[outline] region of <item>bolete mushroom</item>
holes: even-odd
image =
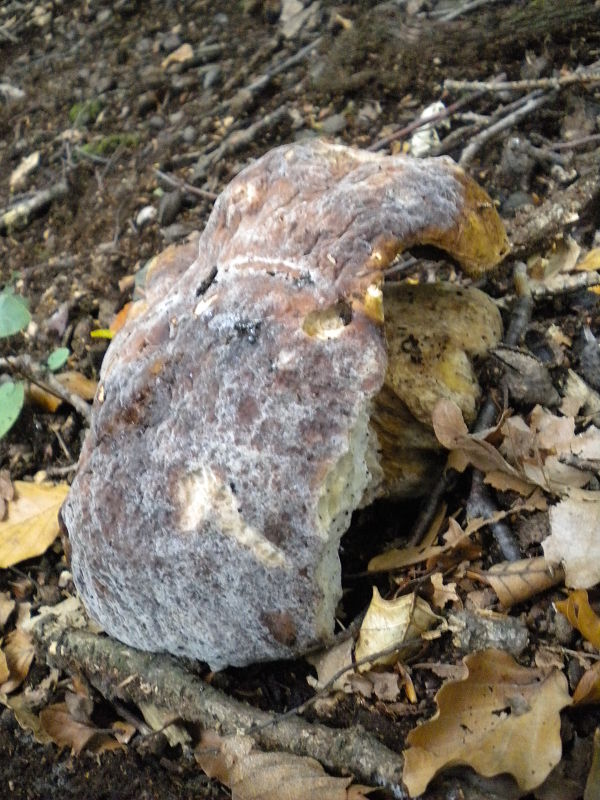
[[[467,415],[474,412],[477,390],[465,350],[475,352],[500,336],[500,318],[491,301],[474,290],[464,295],[462,337],[421,338],[421,355],[429,348],[429,378],[424,380],[402,339],[410,326],[425,327],[461,296],[449,289],[397,288],[383,301],[382,272],[402,249],[417,243],[432,244],[449,252],[473,276],[498,262],[508,250],[504,229],[487,195],[450,160],[382,156],[318,141],[276,148],[242,171],[219,196],[202,236],[190,244],[168,250],[150,265],[145,296],[110,346],[103,365],[90,428],[63,515],[71,542],[73,579],[89,611],[110,635],[139,648],[188,656],[208,662],[213,669],[296,655],[331,636],[341,587],[338,545],[354,510],[381,494],[418,490],[418,470],[403,478],[397,447],[409,450],[411,419],[433,447],[427,425],[436,383],[460,398]],[[430,309],[408,317],[419,292]],[[384,309],[389,300],[390,315],[384,326]],[[411,382],[417,393],[405,392]]]

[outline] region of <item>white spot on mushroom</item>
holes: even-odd
[[[207,466],[187,474],[179,483],[177,489],[177,500],[180,509],[179,524],[182,531],[190,531],[200,529],[208,518],[222,534],[233,538],[240,544],[254,553],[255,558],[266,566],[273,567],[289,567],[286,555],[255,528],[246,523],[238,508],[236,498],[230,487],[225,483]]]

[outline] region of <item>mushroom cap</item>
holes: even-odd
[[[108,633],[135,647],[206,660],[213,669],[296,655],[331,636],[341,587],[338,545],[354,510],[383,486],[377,437],[370,423],[374,403],[385,382],[388,367],[381,289],[382,271],[403,247],[426,242],[448,250],[473,275],[498,262],[508,249],[504,229],[488,197],[451,160],[381,156],[319,141],[276,148],[241,172],[220,196],[198,241],[166,252],[150,267],[145,295],[108,349],[79,468],[62,512],[71,542],[73,579],[89,611]]]

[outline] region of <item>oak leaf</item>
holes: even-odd
[[[204,772],[230,788],[233,800],[301,800],[314,797],[320,800],[364,800],[367,787],[351,786],[352,778],[338,778],[327,775],[319,762],[311,758],[298,756],[282,752],[263,752],[253,749],[254,743],[249,737],[237,736],[223,738],[211,731],[204,731],[195,752],[196,760]]]
[[[568,587],[579,589],[588,589],[600,581],[600,539],[597,534],[600,524],[600,493],[589,492],[567,497],[550,508],[549,515],[551,535],[544,540],[542,544],[545,557],[549,563],[563,566],[565,571],[565,582]]]
[[[6,518],[0,522],[0,568],[7,568],[27,559],[42,555],[59,534],[58,511],[69,490],[69,486],[65,483],[54,485],[14,481],[15,498],[8,502],[8,512]]]
[[[437,694],[438,711],[432,719],[412,731],[408,737],[409,748],[405,753],[404,781],[412,798],[424,792],[431,779],[443,769],[458,765],[469,765],[481,774],[488,777],[507,772],[514,776],[521,790],[528,791],[541,784],[561,758],[560,710],[570,704],[566,678],[558,669],[544,675],[540,671],[521,667],[507,652],[488,650],[466,657],[465,662],[470,672],[465,680],[446,683]]]
[[[564,573],[561,567],[550,568],[543,557],[529,559],[524,559],[514,562],[504,562],[496,564],[487,571],[477,573],[478,577],[488,583],[495,592],[501,604],[506,608],[524,601],[536,594],[544,591],[564,581]]]

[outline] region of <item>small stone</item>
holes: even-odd
[[[173,223],[173,224],[163,227],[160,232],[164,240],[168,244],[178,242],[185,238],[190,232],[188,226],[180,223]]]
[[[143,115],[157,107],[158,103],[158,99],[154,91],[148,91],[140,94],[137,101],[138,111],[141,115]]]
[[[183,201],[183,196],[181,190],[177,190],[164,194],[160,200],[158,212],[158,221],[161,226],[165,226],[169,225],[173,222],[181,209]]]
[[[196,129],[192,126],[186,126],[182,133],[182,138],[186,144],[193,144],[197,139],[198,135]]]
[[[135,223],[137,227],[141,229],[146,225],[153,221],[156,217],[157,213],[156,209],[152,206],[149,205],[142,208],[137,214],[135,219]]]
[[[332,136],[340,133],[347,127],[347,121],[344,114],[334,114],[324,119],[320,124],[322,132]]]
[[[183,110],[180,110],[173,113],[169,114],[169,122],[174,125],[179,125],[183,122],[185,118],[185,114]]]
[[[148,122],[149,127],[155,130],[162,130],[165,125],[165,121],[163,117],[157,114],[151,116]]]
[[[177,34],[169,33],[162,40],[160,44],[160,49],[164,52],[169,53],[176,50],[182,43],[180,38]]]
[[[219,13],[214,16],[213,20],[215,25],[222,27],[228,26],[229,20],[227,14],[223,13]]]
[[[112,11],[109,7],[104,9],[101,9],[98,13],[96,17],[96,23],[102,24],[108,21],[112,16]]]
[[[203,88],[207,90],[217,85],[221,82],[222,73],[221,69],[219,65],[210,65],[205,74],[203,80]]]

